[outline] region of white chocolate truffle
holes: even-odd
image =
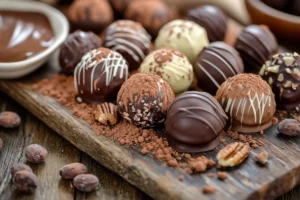
[[[147,56],[143,62],[140,67],[140,73],[154,73],[160,76],[167,82],[168,82],[171,88],[175,94],[179,94],[186,91],[191,85],[193,81],[193,68],[186,56],[179,52],[175,50],[169,49],[160,49],[153,52]]]
[[[189,60],[193,65],[195,61],[197,56],[201,52],[203,48],[209,44],[207,34],[205,29],[199,25],[191,21],[185,20],[174,20],[165,25],[159,32],[159,34],[155,41],[156,48],[169,48],[177,50],[184,54]]]

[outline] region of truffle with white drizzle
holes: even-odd
[[[259,75],[249,74],[240,74],[235,76],[228,79],[221,86],[217,92],[216,98],[222,106],[225,111],[229,117],[230,121],[230,126],[234,131],[243,132],[259,132],[264,130],[268,128],[272,125],[272,119],[276,110],[276,106],[275,99],[274,95],[270,87]]]
[[[110,49],[114,50],[118,52],[127,60],[129,65],[129,69],[132,70],[138,68],[141,63],[146,56],[151,50],[151,37],[142,26],[138,23],[133,21],[127,20],[119,20],[110,25],[105,32],[104,37],[104,46]]]
[[[274,93],[278,108],[288,110],[290,111],[295,110],[300,112],[300,56],[296,53],[282,53],[275,55],[268,61],[264,64],[260,71],[260,74],[269,84],[271,86]]]
[[[74,73],[74,81],[75,87],[77,94],[76,98],[78,102],[84,102],[92,104],[97,104],[102,103],[106,101],[114,101],[119,90],[122,84],[127,80],[128,76],[128,66],[126,60],[117,52],[105,48],[93,49],[95,50],[90,51],[82,57],[81,61],[76,67]]]

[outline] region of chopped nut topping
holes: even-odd
[[[292,86],[292,82],[289,80],[285,81],[282,85],[283,87],[288,88]]]
[[[268,159],[268,155],[267,151],[263,150],[263,151],[257,154],[256,156],[256,160],[260,163],[264,165],[266,164]]]
[[[269,72],[275,73],[278,73],[279,71],[280,66],[279,65],[275,65],[271,67],[268,67],[267,70]]]
[[[95,112],[95,119],[101,123],[102,125],[106,125],[111,124],[109,125],[114,125],[117,123],[118,119],[117,106],[111,103],[108,103],[106,102],[99,105],[97,105],[97,109]]]
[[[268,82],[271,86],[273,83],[273,79],[270,77],[268,81]]]
[[[284,75],[281,73],[280,73],[277,79],[279,82],[285,81],[284,80]]]
[[[297,80],[300,80],[300,70],[298,68],[294,68],[293,71],[293,75],[292,73],[293,77]]]
[[[286,72],[289,74],[291,74],[291,70],[288,68],[286,68]]]
[[[286,66],[290,66],[294,63],[295,59],[292,57],[283,57],[283,59],[285,63]]]
[[[266,68],[266,64],[265,66],[264,64],[259,73],[260,76],[263,76],[265,72]]]
[[[293,90],[297,90],[298,84],[294,83],[292,83],[292,88]]]

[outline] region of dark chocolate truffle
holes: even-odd
[[[278,49],[278,45],[276,39],[272,33],[267,29],[267,27],[255,25],[251,25],[246,27],[238,37],[235,46],[236,49],[240,54],[243,60],[246,71],[253,72],[257,73],[260,70],[261,66],[275,54],[276,54]]]
[[[113,12],[111,7],[108,1],[106,0],[77,0],[73,2],[68,11],[68,17],[71,24],[71,26],[73,30],[80,29],[84,31],[92,31],[96,33],[99,33],[103,31],[113,20]]]
[[[199,7],[189,10],[186,16],[187,19],[195,22],[204,28],[205,28],[210,42],[221,41],[223,41],[227,30],[227,18],[225,14],[224,14],[222,10],[216,7],[208,5],[203,6]]]
[[[263,78],[265,80],[270,84],[275,95],[278,109],[283,109],[291,111],[292,110],[300,111],[300,56],[296,53],[293,54],[289,53],[280,53],[282,54],[277,54],[273,56],[271,60],[267,61],[263,66],[260,72],[260,74]]]
[[[172,104],[168,112],[166,121],[165,123],[166,135],[170,145],[175,149],[180,152],[194,153],[206,151],[214,149],[219,144],[219,140],[217,138],[223,130],[226,124],[227,119],[228,119],[223,109],[213,96],[205,92],[200,92],[192,91],[190,92],[186,92],[178,96]]]
[[[225,111],[230,119],[230,126],[234,131],[243,132],[259,132],[264,130],[268,128],[272,125],[272,119],[276,110],[276,105],[274,95],[270,87],[260,76],[252,74],[239,74],[235,76],[230,78],[225,82],[221,86],[217,92],[216,98],[222,106]]]
[[[95,49],[100,48],[102,44],[101,38],[91,32],[84,32],[79,30],[69,35],[66,40],[62,46],[60,50],[59,59],[61,69],[63,73],[69,74],[73,74],[75,68],[80,61],[83,55],[84,55],[89,51]]]
[[[128,19],[141,23],[150,35],[154,38],[157,36],[158,32],[163,25],[172,20],[176,17],[174,13],[163,1],[159,0],[148,0],[146,1],[133,1],[127,8],[125,14],[125,18]]]
[[[75,69],[74,74],[74,81],[77,94],[76,98],[78,102],[82,102],[82,101],[93,104],[97,104],[102,103],[106,101],[114,101],[119,90],[122,84],[127,80],[128,74],[128,66],[126,60],[117,52],[104,48],[98,48],[100,49],[95,49],[89,52],[83,56],[80,62]]]
[[[168,109],[173,101],[175,97],[174,93],[168,84],[162,78],[157,75],[151,74],[143,74],[139,73],[130,77],[122,86],[118,94],[117,101],[119,111],[123,118],[133,124],[143,127],[153,127],[162,123],[165,121],[166,113]]]
[[[244,67],[242,60],[239,55],[239,54],[235,49],[223,42],[214,42],[208,46],[204,48],[204,49],[198,56],[194,69],[195,74],[198,80],[198,84],[200,88],[209,93],[215,95],[217,91],[221,84],[227,80],[228,78],[240,73],[243,73]]]
[[[130,70],[137,69],[146,56],[151,50],[151,37],[146,31],[139,23],[129,20],[119,20],[110,25],[105,32],[104,37],[104,46],[110,49],[114,50],[118,52],[128,61]]]
[[[119,17],[123,16],[129,4],[133,2],[134,1],[138,1],[136,0],[109,0],[109,1],[111,4],[115,12]]]

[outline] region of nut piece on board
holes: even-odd
[[[297,120],[293,119],[285,119],[279,123],[277,129],[278,127],[278,131],[283,134],[289,136],[295,136],[300,135],[300,124]]]
[[[73,181],[74,186],[80,191],[85,192],[90,192],[94,190],[98,189],[99,185],[99,179],[95,176],[91,174],[80,174],[75,177]]]
[[[0,152],[3,147],[3,142],[1,138],[0,139]]]
[[[31,168],[27,165],[22,163],[17,163],[19,164],[14,164],[11,168],[11,174],[13,178],[15,174],[20,171],[27,171],[32,173],[33,172]]]
[[[216,192],[216,188],[212,186],[204,186],[202,191],[203,191],[204,194],[211,194]]]
[[[256,155],[256,158],[257,162],[258,162],[264,165],[267,163],[268,159],[268,152],[264,150],[262,151]]]
[[[226,146],[222,149],[221,149],[217,155],[218,164],[222,166],[223,167],[231,167],[239,165],[241,163],[248,157],[251,150],[251,149],[248,143],[236,142],[235,142]]]
[[[85,174],[87,171],[87,167],[84,165],[80,163],[73,163],[66,165],[62,167],[59,171],[60,176],[64,179],[72,179],[78,175],[81,174]]]
[[[227,172],[223,172],[219,171],[218,173],[217,171],[217,175],[219,180],[223,180],[227,179],[228,175],[228,173]]]
[[[110,124],[111,125],[115,125],[118,121],[118,117],[117,106],[111,103],[108,103],[106,102],[99,105],[97,105],[97,109],[95,112],[95,119],[101,123],[102,125],[106,125]]]
[[[34,192],[37,187],[38,183],[38,179],[37,179],[36,175],[30,172],[24,170],[22,171],[16,172],[14,177],[13,178],[13,183],[15,190],[20,191],[18,192],[23,192],[30,193]]]
[[[25,150],[25,155],[28,161],[28,162],[35,163],[39,163],[43,162],[46,158],[48,153],[46,149],[40,145],[36,144],[30,144]]]
[[[18,114],[17,114],[13,112],[7,111],[3,112],[1,112],[0,115],[0,126],[4,127],[5,128],[13,128],[18,127],[21,123],[21,119]]]

